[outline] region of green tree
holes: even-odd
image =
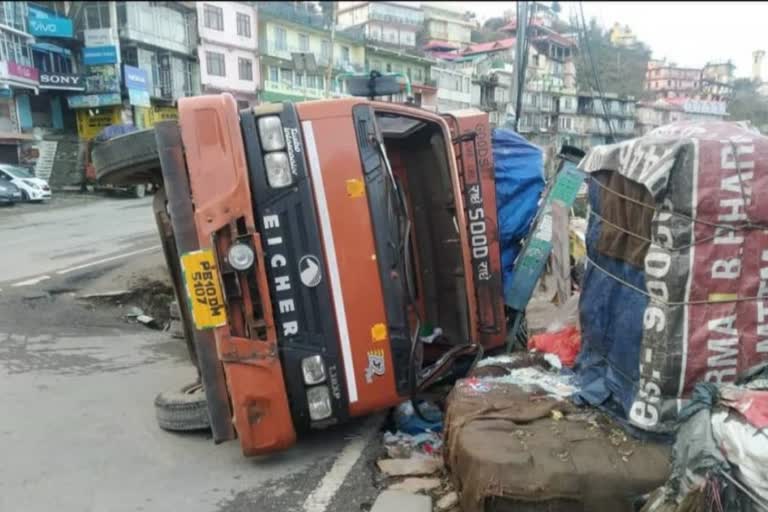
[[[748,120],[757,128],[765,134],[768,129],[768,102],[763,96],[758,93],[759,84],[749,79],[738,79],[734,81],[733,94],[729,103],[728,108],[731,120],[736,121]]]
[[[578,88],[584,90],[596,90],[595,74],[599,77],[600,84],[604,93],[616,93],[622,95],[629,95],[639,99],[644,96],[644,83],[650,51],[644,44],[638,44],[632,47],[618,47],[611,44],[608,35],[608,31],[603,30],[593,17],[585,34],[581,31],[579,42],[579,49],[575,61]],[[595,68],[594,74],[587,50],[591,52]],[[572,26],[581,27],[581,23],[575,23],[572,19]]]

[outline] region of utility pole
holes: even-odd
[[[330,48],[330,53],[329,62],[326,70],[325,91],[325,97],[330,98],[330,88],[332,75],[334,55],[335,39],[335,32],[338,14],[338,2],[334,1],[331,7],[331,25]]]
[[[525,83],[526,62],[527,58],[526,54],[525,56],[528,19],[528,1],[517,1],[517,7],[516,34],[515,79],[514,88],[516,101],[515,106],[515,118],[514,129],[517,133],[522,111],[522,101]]]

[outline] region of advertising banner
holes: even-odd
[[[63,38],[73,38],[73,28],[72,21],[65,17],[59,17],[32,6],[28,6],[28,18],[29,34],[36,36]]]
[[[83,49],[83,63],[86,65],[90,65],[113,64],[117,62],[117,54],[115,46],[100,46],[96,47],[87,47]]]

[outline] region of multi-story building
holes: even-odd
[[[628,25],[622,25],[617,22],[615,22],[609,32],[609,39],[612,45],[620,47],[631,47],[637,45],[638,41],[636,36]]]
[[[422,28],[424,21],[424,13],[419,7],[393,2],[355,2],[341,1],[338,7],[338,24],[340,28],[359,28],[369,42],[407,48],[416,48],[416,34]]]
[[[434,84],[437,88],[437,108],[438,112],[444,112],[472,107],[472,92],[473,86],[471,73],[463,70],[455,69],[450,69],[443,67],[433,66],[430,71],[430,75]]]
[[[76,71],[76,64],[73,57],[77,47],[74,43],[72,24],[67,15],[65,2],[0,2],[0,104],[0,161],[18,163],[34,169],[45,180],[50,175],[56,144],[45,140],[51,134],[61,135],[69,130],[74,131],[74,120],[65,100],[68,93],[82,89],[82,81]]]
[[[472,23],[464,19],[463,13],[453,10],[443,3],[432,3],[421,3],[424,16],[424,20],[425,38],[429,41],[438,41],[455,45],[462,47],[471,43],[471,39]]]
[[[641,136],[660,126],[679,121],[706,120],[722,120],[727,118],[727,104],[723,101],[712,101],[689,98],[672,98],[670,99],[660,99],[653,102],[641,102],[637,104],[636,125],[636,135]]]
[[[259,31],[259,46],[262,83],[261,101],[295,101],[326,97],[326,91],[338,94],[344,91],[339,90],[335,79],[338,74],[345,72],[363,72],[365,68],[365,41],[359,32],[336,30],[332,46],[329,25],[322,16],[294,4],[271,2],[261,2],[258,9]],[[327,80],[330,66],[331,78]]]
[[[197,57],[198,40],[195,2],[117,2],[95,1],[74,3],[72,15],[77,33],[83,40],[82,62],[85,76],[85,94],[69,98],[70,107],[78,110],[78,132],[84,140],[92,139],[104,126],[117,123],[132,123],[141,128],[152,126],[156,121],[176,117],[176,103],[179,98],[200,93],[199,72]]]
[[[228,92],[234,96],[240,108],[246,108],[256,103],[258,90],[260,83],[260,68],[257,54],[258,44],[258,36],[257,9],[251,4],[244,2],[227,2],[196,2],[199,38],[198,57],[200,64],[200,79],[202,91],[206,93]]]
[[[25,128],[31,128],[32,123],[29,98],[38,92],[39,82],[39,72],[34,66],[32,51],[33,37],[28,30],[27,2],[5,2],[0,2],[0,37],[3,41],[0,45],[0,160],[8,162],[18,162],[21,141],[32,139],[31,135],[22,133]]]
[[[708,62],[702,70],[701,79],[701,99],[705,99],[711,101],[726,101],[732,96],[735,66],[730,60],[725,62]]]
[[[700,88],[701,82],[701,69],[697,68],[688,68],[676,66],[674,63],[668,63],[664,60],[649,60],[646,74],[645,89],[649,92],[656,98],[662,98],[687,97],[695,95]]]
[[[365,51],[366,63],[366,70],[371,71],[375,70],[384,73],[399,73],[408,77],[411,84],[413,100],[416,105],[426,109],[436,111],[437,107],[437,88],[430,78],[430,68],[436,64],[435,60],[410,52],[368,44]],[[405,102],[405,93],[391,97],[392,101]]]
[[[732,93],[735,67],[730,61],[724,62],[709,62],[703,69],[678,67],[673,63],[668,63],[664,60],[650,60],[648,64],[645,83],[645,88],[655,99],[674,98],[692,98],[711,101],[726,101]]]

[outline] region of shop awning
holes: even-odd
[[[4,140],[25,141],[31,140],[35,140],[35,135],[18,132],[6,132],[0,131],[0,141]]]
[[[72,52],[68,49],[52,44],[43,42],[39,42],[31,45],[33,50],[44,51],[52,53],[57,53],[66,56],[70,56]]]

